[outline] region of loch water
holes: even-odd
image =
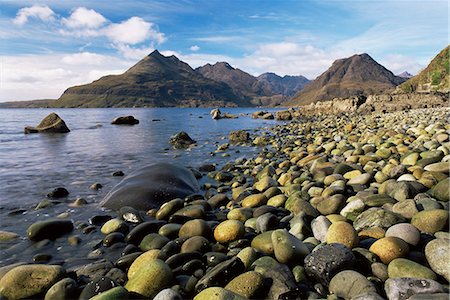
[[[240,116],[235,119],[211,120],[209,108],[139,108],[125,109],[106,108],[102,109],[0,109],[0,212],[17,208],[27,208],[36,204],[53,188],[61,186],[69,190],[71,199],[84,196],[90,202],[96,202],[122,178],[110,176],[114,171],[121,170],[127,174],[145,165],[157,162],[170,162],[185,166],[197,167],[205,163],[214,163],[219,165],[236,158],[251,156],[259,150],[255,147],[233,147],[228,152],[231,157],[224,157],[220,154],[211,155],[218,145],[228,142],[227,136],[230,131],[244,129],[255,135],[255,130],[262,131],[266,128],[274,125],[276,121],[272,120],[252,119],[250,114],[259,109],[251,108],[228,108],[221,111]],[[65,134],[23,134],[23,128],[28,125],[35,126],[47,115],[55,111],[66,123],[72,132]],[[180,131],[185,131],[197,142],[197,146],[187,150],[174,150],[169,146],[169,137]],[[112,118],[131,114],[141,122],[137,125],[131,126],[111,125]],[[90,185],[97,182],[103,184],[103,189],[97,192],[90,190]]]

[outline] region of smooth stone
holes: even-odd
[[[47,291],[45,295],[44,300],[65,300],[74,299],[78,297],[78,286],[76,282],[76,281],[71,278],[64,278],[57,282]]]
[[[403,201],[395,203],[392,208],[392,212],[398,214],[407,219],[411,219],[419,210],[417,208],[416,203],[413,199],[408,199]]]
[[[339,213],[341,209],[345,206],[345,200],[346,200],[344,196],[340,194],[336,194],[331,196],[327,197],[318,203],[317,202],[316,209],[323,215],[327,215],[332,214]]]
[[[389,203],[394,204],[398,202],[393,198],[388,195],[384,194],[373,194],[375,195],[370,195],[366,197],[364,197],[363,201],[365,204],[366,205],[370,207],[380,207],[387,203]]]
[[[417,179],[411,174],[404,174],[400,176],[397,180],[398,181],[417,181]]]
[[[77,276],[79,277],[84,276],[88,278],[92,281],[92,280],[96,280],[101,277],[106,275],[113,267],[112,263],[111,262],[104,259],[102,259],[95,262],[84,265],[83,265],[75,270]]]
[[[254,271],[249,271],[240,275],[239,275],[229,282],[224,288],[235,293],[245,298],[254,298],[258,296],[261,291],[264,287],[264,277],[260,274]]]
[[[258,207],[267,203],[267,197],[263,194],[254,194],[246,197],[241,203],[242,207],[247,208],[251,208]]]
[[[173,223],[169,223],[164,225],[158,230],[158,234],[169,238],[170,239],[174,239],[179,236],[179,230],[181,229],[182,225],[180,224]]]
[[[369,251],[377,255],[383,263],[388,264],[393,260],[397,258],[405,257],[409,251],[409,247],[407,243],[401,239],[396,237],[385,237],[378,240],[370,246]]]
[[[118,214],[124,220],[131,223],[138,224],[144,222],[144,219],[141,214],[138,210],[132,207],[128,206],[125,206],[121,207]]]
[[[133,228],[127,235],[125,239],[125,241],[129,244],[139,245],[144,237],[149,234],[158,232],[158,231],[162,226],[166,224],[166,222],[165,221],[157,220],[153,220],[155,221],[150,221],[142,223]]]
[[[143,253],[138,256],[132,263],[129,268],[127,273],[128,279],[130,279],[134,277],[139,271],[141,269],[152,261],[161,257],[160,256],[161,251],[157,249],[155,249]]]
[[[106,247],[110,247],[115,244],[118,243],[124,242],[125,237],[123,233],[117,232],[113,232],[109,234],[105,236],[105,237],[103,240],[103,245]]]
[[[269,269],[263,274],[268,280],[272,282],[269,290],[267,293],[267,299],[298,299],[304,296],[302,289],[297,288],[297,284],[293,275],[289,268],[286,265],[280,264],[277,267]]]
[[[46,195],[49,198],[54,199],[67,197],[69,195],[69,191],[66,188],[62,187],[58,187],[56,188],[55,188],[50,192]]]
[[[187,238],[195,236],[202,236],[209,237],[211,233],[210,227],[208,225],[205,220],[201,219],[195,219],[193,220],[188,221],[184,224],[183,224],[179,231],[179,237],[183,238],[183,237]]]
[[[193,174],[189,169],[167,163],[156,163],[140,169],[128,175],[107,194],[99,205],[115,210],[119,210],[122,206],[129,206],[139,210],[146,211],[153,208],[158,208],[167,201],[177,198],[183,198],[191,194],[198,192],[199,188],[197,180]]]
[[[417,263],[407,259],[403,258],[398,258],[391,261],[388,266],[388,274],[389,278],[424,278],[436,280],[438,276],[430,269]]]
[[[129,268],[135,260],[138,257],[143,253],[141,252],[136,252],[132,253],[126,254],[116,260],[115,265],[118,268],[125,270],[129,269]]]
[[[384,288],[386,292],[388,300],[404,300],[408,299],[412,296],[418,294],[428,294],[441,293],[445,291],[442,285],[435,281],[430,279],[404,278],[389,278],[385,283]]]
[[[168,265],[159,259],[155,259],[150,261],[137,270],[133,277],[130,278],[125,287],[129,292],[133,292],[145,297],[149,298],[153,298],[160,291],[171,284],[173,277],[172,271]]]
[[[236,255],[239,259],[240,258],[244,265],[246,269],[250,269],[249,268],[252,264],[258,257],[257,253],[254,248],[250,247],[245,247]]]
[[[205,237],[201,236],[194,236],[189,238],[182,244],[180,251],[180,253],[184,253],[197,252],[204,253],[210,250],[210,242]]]
[[[435,293],[433,294],[415,294],[408,298],[408,300],[448,300],[450,297],[449,293]]]
[[[53,265],[46,265],[37,264],[33,265],[24,265],[18,266],[12,269],[3,276],[0,281],[0,295],[8,299],[12,299],[31,298],[46,291],[65,276],[66,272],[61,266]]]
[[[285,229],[278,229],[273,231],[271,237],[275,256],[278,262],[285,264],[289,264],[299,259],[302,259],[307,256],[310,252],[307,246],[300,240],[291,234]]]
[[[257,259],[251,264],[250,269],[263,275],[269,270],[275,268],[279,267],[280,265],[275,259],[270,256],[262,256]]]
[[[437,200],[446,202],[450,201],[450,177],[447,177],[447,178],[440,181],[433,187],[431,191],[434,198],[438,199]]]
[[[226,289],[219,287],[210,287],[203,290],[199,293],[192,299],[197,300],[212,300],[210,299],[219,300],[243,300],[247,299]]]
[[[256,231],[260,233],[276,229],[278,227],[279,221],[277,217],[273,214],[269,212],[261,215],[256,219]]]
[[[267,206],[268,205],[276,207],[282,207],[285,203],[287,199],[288,198],[284,195],[282,194],[271,197],[267,202]]]
[[[426,233],[433,234],[444,229],[448,225],[449,213],[447,210],[441,209],[434,209],[432,210],[427,210],[421,211],[414,215],[411,220],[411,224],[415,226],[419,230]]]
[[[375,262],[371,264],[371,268],[372,274],[384,282],[385,281],[389,278],[388,275],[388,269],[386,265],[382,263],[378,262]]]
[[[41,221],[37,222],[28,227],[27,232],[27,237],[32,241],[40,241],[46,239],[54,240],[59,237],[72,231],[74,227],[71,220],[53,219],[49,219],[51,220]]]
[[[197,142],[191,138],[186,132],[182,131],[175,134],[170,137],[169,142],[175,150],[176,149],[182,149],[187,148],[195,144]]]
[[[220,193],[222,194],[217,194],[213,196],[207,200],[210,205],[213,209],[216,208],[221,207],[219,206],[226,205],[229,201],[229,199],[226,194],[224,194]]]
[[[359,199],[350,202],[340,211],[340,215],[350,220],[354,220],[360,213],[364,211],[365,205],[363,201]]]
[[[116,300],[127,299],[129,295],[127,290],[123,287],[121,286],[117,286],[92,297],[88,300]]]
[[[320,215],[319,211],[315,208],[307,201],[301,198],[298,194],[294,194],[287,199],[285,204],[285,208],[292,212],[295,216],[301,213],[305,213],[305,214],[314,218]]]
[[[228,220],[221,222],[214,230],[214,237],[217,242],[222,243],[228,243],[239,239],[243,237],[245,233],[244,225],[243,225],[241,221],[235,220]]]
[[[434,172],[449,173],[450,169],[450,163],[448,162],[439,162],[437,163],[433,163],[425,166],[424,169],[425,171]]]
[[[232,220],[238,220],[242,222],[244,222],[251,218],[253,215],[252,209],[250,208],[233,208],[235,209],[231,209],[227,215],[227,219]]]
[[[353,227],[358,231],[364,228],[371,227],[375,227],[388,228],[398,223],[404,222],[405,220],[403,217],[381,208],[377,208],[373,207],[363,212],[357,216],[353,223]]]
[[[419,153],[415,152],[413,152],[403,158],[403,160],[401,160],[402,164],[407,165],[415,165],[417,161],[419,158]]]
[[[271,255],[275,252],[274,251],[272,240],[272,235],[273,231],[268,231],[258,235],[253,239],[251,243],[251,247],[261,252],[266,255]]]
[[[332,278],[329,285],[329,289],[330,293],[342,298],[347,299],[352,299],[363,294],[374,292],[376,293],[377,291],[375,287],[366,277],[359,273],[355,271],[350,270],[346,270],[338,273]]]
[[[260,192],[262,193],[271,187],[276,187],[277,185],[277,181],[272,178],[268,176],[262,177],[259,181],[254,184],[254,188]]]
[[[129,230],[128,226],[123,220],[116,218],[114,219],[108,220],[101,228],[101,232],[106,235],[111,233],[114,232],[120,232],[124,234],[127,234]]]
[[[180,209],[183,208],[184,204],[184,200],[179,198],[178,198],[167,202],[161,205],[155,216],[157,220],[164,220],[168,219],[171,215]]]
[[[416,246],[420,241],[420,233],[415,226],[412,225],[408,223],[400,223],[392,226],[393,227],[388,228],[385,234],[386,237],[391,236],[403,239],[404,241],[413,246]]]
[[[332,223],[328,229],[325,239],[327,244],[338,243],[342,244],[351,249],[357,246],[359,242],[358,235],[353,226],[346,222],[336,222]]]
[[[425,255],[428,262],[432,270],[438,274],[442,276],[448,281],[450,281],[450,244],[448,239],[437,238],[427,243],[425,247]]]
[[[354,185],[358,184],[365,185],[370,181],[372,177],[371,174],[367,173],[365,173],[358,176],[352,178],[346,183],[349,185]],[[345,173],[344,176],[345,178]]]
[[[107,277],[102,277],[100,278],[92,281],[87,284],[83,289],[79,297],[79,300],[88,300],[97,295],[103,292],[105,292],[117,286],[117,285],[114,281]]]
[[[178,216],[187,217],[183,219],[189,220],[187,219],[203,219],[205,216],[205,210],[203,206],[201,205],[189,205],[177,211],[171,216],[172,218]],[[169,222],[173,222],[171,220],[173,219],[169,218]]]
[[[341,244],[327,244],[310,253],[304,260],[304,266],[308,275],[323,284],[329,285],[328,284],[333,276],[339,272],[346,269],[352,269],[356,263],[356,258],[349,248]]]
[[[176,291],[172,289],[168,288],[162,290],[152,299],[155,300],[181,300],[183,299],[180,294]]]
[[[237,256],[230,259],[222,262],[218,264],[214,267],[201,278],[195,286],[195,291],[199,292],[207,288],[214,286],[224,286],[229,282],[236,276],[241,273],[245,271],[245,267],[241,260]]]
[[[152,233],[150,234],[149,234],[144,237],[139,245],[139,247],[143,252],[150,250],[156,249],[160,249],[170,241],[167,237],[160,235],[156,233]]]
[[[17,239],[19,237],[20,237],[17,233],[6,231],[0,230],[0,243],[7,242]]]
[[[321,242],[325,242],[327,232],[331,224],[332,224],[328,218],[324,216],[320,216],[316,218],[311,222],[311,226],[312,232],[315,238]]]

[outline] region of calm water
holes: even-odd
[[[258,150],[252,147],[242,147],[229,150],[231,157],[223,158],[220,154],[212,157],[209,153],[215,150],[218,144],[227,142],[225,138],[230,130],[246,129],[251,131],[273,125],[277,121],[253,119],[249,115],[257,109],[245,108],[226,109],[222,111],[240,115],[238,119],[212,120],[209,115],[210,109],[148,108],[144,109],[0,109],[0,209],[26,208],[36,204],[45,197],[46,193],[55,187],[64,186],[71,192],[70,197],[74,199],[79,196],[87,198],[94,202],[99,201],[108,190],[122,178],[111,177],[112,172],[122,170],[127,174],[146,164],[164,161],[173,162],[187,166],[198,166],[204,163],[223,163],[231,159],[252,154]],[[55,112],[63,118],[71,130],[69,134],[23,134],[23,128],[27,125],[36,126],[49,112]],[[186,131],[199,145],[190,150],[171,150],[168,141],[170,136],[179,131]],[[140,120],[140,124],[133,126],[117,126],[109,124],[113,118],[122,115],[132,115]],[[90,184],[98,182],[104,185],[102,191],[96,192],[89,189]]]

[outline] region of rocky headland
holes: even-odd
[[[34,298],[39,299],[251,299],[448,299],[450,274],[449,196],[450,184],[450,109],[441,104],[442,98],[428,100],[404,99],[411,107],[406,110],[390,112],[389,98],[368,98],[363,101],[356,98],[329,105],[335,114],[323,113],[309,114],[293,110],[276,113],[276,119],[283,121],[261,135],[242,131],[230,132],[230,145],[222,150],[226,152],[253,145],[261,147],[258,155],[231,161],[223,166],[205,165],[192,170],[171,166],[154,167],[131,174],[112,190],[103,203],[114,201],[109,210],[100,209],[97,203],[87,203],[81,199],[69,203],[65,200],[70,192],[62,188],[53,190],[35,209],[10,212],[19,220],[27,215],[27,232],[0,232],[0,242],[4,264],[0,266],[0,295],[6,299]],[[199,188],[194,179],[211,178]],[[441,103],[440,108],[430,108],[432,100]],[[415,101],[429,108],[416,109]],[[134,195],[144,196],[144,200],[132,199]],[[364,109],[371,104],[376,110]],[[152,202],[141,206],[143,200]],[[102,187],[94,184],[92,190]]]

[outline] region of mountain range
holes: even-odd
[[[365,53],[358,55],[354,55],[348,58],[336,60],[328,70],[309,83],[292,98],[286,103],[289,105],[303,105],[319,101],[323,101],[330,100],[334,98],[345,98],[362,95],[366,96],[372,94],[380,93],[392,90],[398,85],[405,81],[406,79],[396,76],[390,71],[378,63],[371,57]]]
[[[302,76],[292,76],[286,79],[276,76],[264,76],[259,79],[239,69],[235,69],[225,62],[219,62],[213,65],[208,64],[194,70],[186,63],[181,61],[174,55],[167,57],[155,50],[124,73],[120,75],[113,75],[105,76],[89,84],[68,88],[54,104],[59,107],[161,107],[184,106],[194,107],[201,106],[251,106],[263,104],[270,105],[275,105],[280,103],[288,97],[288,92],[292,93],[293,88],[301,88],[308,80]]]

